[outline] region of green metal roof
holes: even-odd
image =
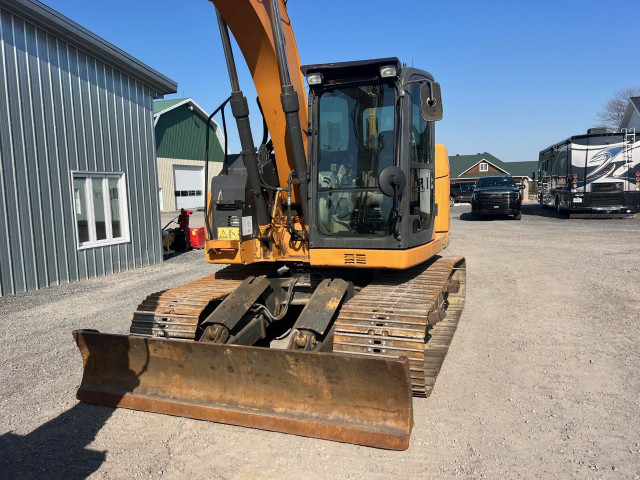
[[[449,157],[451,174],[451,178],[458,177],[464,172],[472,167],[483,159],[484,159],[500,168],[503,168],[499,165],[504,162],[502,162],[491,154],[486,152],[473,155],[457,155]]]
[[[496,167],[513,176],[527,176],[531,177],[532,172],[537,171],[537,161],[504,162],[491,154],[486,152],[470,155],[454,155],[449,157],[450,167],[450,178],[478,178],[484,176],[495,176],[500,174],[487,172],[471,174],[464,173],[482,160],[485,160]]]
[[[532,173],[537,172],[538,168],[538,161],[518,161],[516,162],[503,162],[510,175],[515,176],[525,176],[532,177]]]
[[[481,172],[483,173],[464,174],[456,177],[452,177],[450,178],[467,179],[474,179],[482,177],[494,177],[507,176],[507,174],[505,173],[499,173]]]
[[[166,158],[196,160],[204,160],[207,128],[206,122],[209,115],[190,98],[155,101],[154,106],[156,147],[157,157]],[[224,152],[222,144],[222,135],[218,131],[219,127],[212,122],[209,126],[209,160],[220,162],[224,159]]]
[[[153,113],[155,114],[172,107],[184,101],[188,100],[188,98],[176,98],[178,99],[157,100],[153,102]]]

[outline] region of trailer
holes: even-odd
[[[635,216],[640,212],[640,140],[634,130],[624,130],[620,132],[610,133],[599,132],[573,136],[541,151],[539,155],[539,191],[538,198],[541,205],[555,208],[558,213],[567,213],[573,218],[617,218]]]

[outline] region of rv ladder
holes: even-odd
[[[635,145],[635,139],[636,135],[635,128],[630,129],[623,129],[624,134],[623,153],[623,157],[626,164],[628,164],[632,162],[634,143]]]

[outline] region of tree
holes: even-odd
[[[606,103],[603,106],[596,116],[603,126],[616,131],[620,128],[628,103],[630,97],[640,96],[640,86],[634,86],[616,92],[613,97]]]

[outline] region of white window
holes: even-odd
[[[481,162],[479,165],[479,171],[482,172],[488,172],[488,163],[485,162]]]
[[[127,242],[130,240],[129,234],[128,215],[125,176],[121,173],[93,173],[77,172],[72,174],[73,182],[74,209],[77,235],[77,244],[79,249],[95,247]]]

